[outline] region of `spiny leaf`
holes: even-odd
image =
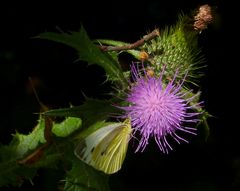
[[[66,178],[66,182],[64,188],[65,191],[108,191],[110,190],[108,184],[108,176],[102,173],[95,170],[91,167],[85,164],[79,160],[78,159],[74,159],[72,168],[68,173]]]
[[[5,186],[10,186],[8,185],[15,186],[21,186],[25,179],[31,180],[34,177],[37,171],[37,169],[35,168],[26,167],[17,165],[16,162],[17,161],[10,160],[12,161],[8,161],[2,162],[0,164],[0,187]],[[0,152],[2,152],[2,148],[1,147]]]
[[[45,143],[44,132],[45,123],[43,118],[41,116],[38,124],[34,129],[29,135],[25,135],[17,133],[13,139],[12,143],[9,145],[13,147],[17,156],[21,158],[22,157],[30,150],[32,150],[36,148],[39,144],[40,143]],[[18,144],[15,143],[18,142]]]
[[[85,103],[80,106],[78,106],[67,108],[60,109],[50,110],[44,113],[44,115],[49,116],[58,116],[63,117],[61,116],[68,117],[80,117],[82,120],[84,127],[90,126],[90,125],[95,123],[95,122],[104,120],[108,118],[111,115],[117,112],[119,110],[115,107],[113,107],[111,101],[107,100],[99,100],[95,99],[87,98],[85,102]]]
[[[20,186],[24,180],[28,179],[32,179],[36,172],[38,168],[42,167],[55,166],[56,162],[62,156],[57,151],[55,147],[50,148],[49,152],[45,151],[48,147],[44,138],[45,118],[40,116],[38,123],[31,133],[29,135],[25,135],[17,133],[9,145],[0,147],[0,186],[7,185]],[[79,128],[81,124],[81,119],[77,118],[66,118],[63,122],[53,125],[53,131],[56,136],[66,137]],[[63,143],[68,144],[67,141]],[[39,147],[40,143],[42,145]]]
[[[45,167],[50,168],[57,168],[58,163],[57,163],[62,156],[60,153],[56,152],[56,146],[53,150],[53,148],[48,149],[50,150],[45,151],[45,152],[41,159],[37,161],[33,164],[30,166],[28,167],[35,168],[43,168],[41,167],[47,168]]]
[[[87,33],[83,27],[82,26],[79,32],[71,32],[70,34],[64,33],[61,34],[50,32],[43,33],[38,35],[37,38],[52,40],[56,42],[59,42],[67,45],[75,49],[79,52],[79,59],[85,61],[89,62],[91,64],[96,64],[102,67],[103,67],[107,74],[107,75],[111,76],[111,79],[117,79],[123,84],[127,83],[126,82],[122,73],[122,70],[119,64],[116,60],[116,59],[111,58],[113,57],[107,53],[102,52],[97,46],[92,43],[87,34]]]
[[[56,136],[61,137],[66,137],[68,136],[80,127],[82,122],[80,118],[71,117],[67,117],[69,118],[66,118],[63,122],[54,124],[53,127],[52,131]]]
[[[44,134],[44,118],[40,117],[38,125],[36,126],[32,132],[28,135],[24,135],[17,133],[16,134],[10,144],[11,145],[0,147],[0,186],[7,185],[20,186],[25,179],[32,179],[36,172],[35,168],[24,167],[20,165],[17,164],[17,160],[21,159],[23,157],[28,153],[34,149],[41,143],[45,143]]]

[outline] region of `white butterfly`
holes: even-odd
[[[132,131],[130,119],[126,119],[123,123],[113,123],[109,125],[103,127],[91,134],[80,142],[77,146],[74,152],[77,157],[89,165],[93,167],[98,170],[102,171],[107,174],[112,174],[120,170],[126,155],[127,150]]]

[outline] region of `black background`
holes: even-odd
[[[113,190],[238,190],[240,185],[240,160],[238,140],[237,106],[238,90],[236,83],[238,62],[237,57],[237,23],[236,13],[233,9],[234,5],[230,5],[222,1],[183,1],[171,0],[167,1],[149,0],[144,2],[136,1],[116,1],[108,2],[96,1],[62,2],[52,3],[40,1],[22,4],[22,2],[9,2],[0,6],[0,98],[1,105],[0,126],[0,139],[3,144],[8,144],[16,130],[22,133],[28,133],[35,123],[37,117],[34,113],[39,112],[39,106],[31,89],[28,78],[31,77],[34,81],[41,101],[53,108],[68,106],[70,102],[76,106],[83,102],[83,93],[90,97],[103,99],[109,88],[108,84],[102,84],[105,79],[103,70],[96,66],[89,66],[85,63],[75,62],[78,56],[74,50],[61,44],[32,38],[40,33],[48,31],[58,32],[59,28],[64,31],[77,31],[82,24],[92,39],[105,38],[130,42],[134,42],[156,27],[174,24],[180,11],[187,13],[201,5],[207,3],[213,6],[216,13],[215,22],[199,36],[199,43],[202,48],[206,59],[207,68],[204,69],[205,75],[201,80],[202,100],[204,100],[205,107],[214,117],[209,119],[210,131],[210,136],[207,142],[204,141],[204,132],[200,132],[198,137],[189,137],[191,143],[177,146],[173,152],[168,155],[163,155],[153,143],[142,153],[134,154],[134,148],[130,148],[122,170],[117,174],[110,177],[110,182]],[[35,185],[31,186],[29,182],[24,183],[22,190],[51,190],[48,181],[49,172],[42,170],[33,181]],[[57,172],[52,171],[50,175],[58,177]]]

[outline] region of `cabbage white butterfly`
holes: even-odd
[[[103,127],[88,136],[79,143],[76,148],[74,152],[77,157],[84,162],[98,170],[102,171],[107,174],[112,174],[116,172],[121,169],[122,164],[125,158],[129,141],[131,136],[132,130],[131,126],[130,119],[126,119],[124,122],[118,123],[113,123],[109,125]]]

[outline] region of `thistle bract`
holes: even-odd
[[[134,133],[138,132],[141,137],[136,151],[143,151],[149,142],[149,138],[154,137],[154,138],[160,149],[164,153],[168,153],[169,149],[172,150],[171,144],[167,141],[167,137],[172,137],[179,145],[181,141],[188,142],[188,141],[178,135],[178,131],[187,132],[185,133],[195,134],[196,128],[188,127],[189,123],[196,123],[198,120],[198,112],[194,112],[193,105],[189,104],[195,96],[189,98],[185,98],[189,91],[182,91],[182,85],[184,80],[180,83],[174,83],[177,73],[177,71],[171,81],[166,85],[162,83],[162,79],[163,71],[159,77],[152,76],[148,76],[146,70],[144,75],[140,74],[138,69],[133,64],[132,69],[134,82],[127,96],[126,100],[130,104],[121,108],[126,112],[124,117],[130,117],[134,129]]]
[[[197,33],[194,29],[191,22],[189,24],[189,19],[192,20],[187,16],[181,15],[176,25],[175,26],[167,27],[161,30],[160,35],[148,42],[143,45],[142,50],[146,52],[149,56],[148,60],[147,58],[148,63],[156,73],[160,73],[165,65],[165,74],[162,80],[165,82],[165,77],[170,76],[174,76],[175,71],[178,70],[178,74],[176,77],[177,80],[183,79],[185,75],[186,71],[188,71],[188,77],[187,81],[195,84],[199,81],[197,79],[202,76],[202,72],[199,69],[204,66],[200,65],[205,61],[201,53],[201,50],[198,46],[198,38]]]

